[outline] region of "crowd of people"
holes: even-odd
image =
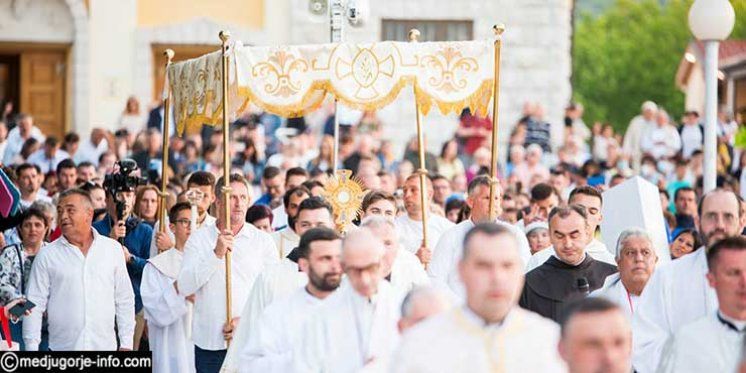
[[[72,132],[59,139],[40,132],[30,114],[5,115],[0,125],[0,154],[3,170],[20,193],[21,212],[0,220],[0,307],[13,321],[10,335],[2,336],[27,351],[114,350],[151,350],[154,372],[335,372],[372,371],[415,372],[730,372],[746,361],[743,336],[746,324],[746,220],[744,154],[733,142],[741,120],[723,112],[718,117],[718,189],[702,191],[702,124],[696,111],[685,112],[680,125],[653,102],[645,102],[622,136],[609,123],[584,124],[582,104],[574,103],[566,108],[563,139],[557,140],[539,103],[527,103],[511,132],[507,159],[499,164],[497,185],[490,176],[492,120],[463,111],[453,138],[443,143],[439,154],[425,152],[427,170],[420,170],[416,138],[408,141],[400,155],[391,139],[383,138],[383,123],[370,111],[340,119],[339,166],[351,170],[366,191],[355,226],[340,234],[325,187],[334,170],[333,114],[325,109],[319,118],[283,119],[267,113],[247,113],[230,124],[230,176],[222,178],[222,131],[206,125],[199,134],[171,135],[166,171],[162,173],[162,105],[145,114],[131,97],[117,125],[81,134]],[[668,246],[660,247],[646,222],[625,226],[617,237],[604,237],[604,192],[638,175],[657,187]],[[491,221],[490,197],[499,218]],[[159,187],[163,177],[168,183],[165,195]]]

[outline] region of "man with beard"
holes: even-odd
[[[278,299],[265,308],[239,357],[241,372],[287,372],[292,366],[292,346],[304,322],[315,313],[322,301],[336,290],[340,283],[342,274],[340,264],[341,246],[341,238],[335,231],[324,227],[311,229],[304,233],[296,250],[299,257],[298,262],[301,271],[308,275],[308,282],[305,287],[297,289],[289,296]]]
[[[266,307],[276,299],[288,296],[294,291],[307,283],[307,274],[299,270],[297,253],[294,249],[287,257],[282,258],[278,264],[264,270],[257,278],[245,303],[241,317],[242,321],[230,346],[221,371],[226,372],[236,372],[238,368],[238,355],[243,349],[250,336],[257,327],[257,322]],[[323,227],[328,228],[334,228],[331,206],[319,197],[312,197],[303,201],[300,205],[295,223],[295,231],[301,236],[310,229]]]
[[[210,226],[215,224],[216,218],[209,214],[208,210],[215,201],[216,196],[214,192],[215,177],[212,173],[205,171],[196,171],[188,178],[187,185],[187,192],[195,192],[201,193],[202,197],[196,204],[198,213],[196,225],[198,229],[205,225]],[[175,243],[174,233],[167,229],[165,232],[160,232],[158,220],[153,227],[153,235],[151,240],[150,253],[151,258],[168,249],[174,247]],[[167,219],[165,223],[169,223]]]
[[[654,272],[641,297],[633,321],[633,330],[634,348],[633,365],[638,372],[645,373],[656,371],[665,342],[684,325],[716,312],[719,305],[714,290],[708,286],[706,276],[708,272],[707,249],[721,239],[739,235],[743,227],[743,217],[740,212],[739,198],[732,192],[717,188],[703,196],[698,207],[699,224],[705,247],[691,254],[666,264]]]
[[[302,186],[298,186],[287,190],[283,198],[284,211],[286,215],[287,226],[273,233],[272,236],[278,249],[278,254],[280,259],[285,258],[299,243],[300,237],[295,230],[295,219],[298,213],[299,207],[302,202],[310,197],[310,191]]]

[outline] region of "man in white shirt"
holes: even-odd
[[[174,246],[150,259],[144,269],[140,289],[145,319],[148,323],[149,346],[153,354],[153,369],[158,372],[188,373],[194,371],[194,346],[191,340],[191,303],[194,299],[194,295],[178,293],[175,283],[182,266],[184,246],[190,234],[190,222],[191,208],[188,202],[181,202],[174,205],[169,211],[170,231],[174,232],[175,240]]]
[[[40,149],[33,153],[28,157],[27,162],[39,166],[42,174],[46,174],[56,169],[58,164],[63,160],[70,158],[69,154],[63,150],[59,150],[59,142],[57,138],[50,136],[44,142],[43,148]]]
[[[436,248],[441,235],[454,224],[444,217],[430,213],[430,208],[433,198],[433,185],[429,178],[425,177],[426,195],[425,199],[427,215],[427,248],[423,244],[423,231],[420,189],[420,174],[416,172],[406,178],[403,188],[403,196],[406,213],[394,220],[401,240],[404,248],[415,254],[426,267],[431,260],[432,254],[432,248]]]
[[[2,160],[3,165],[12,165],[15,158],[19,155],[24,144],[29,138],[33,137],[40,143],[44,141],[45,137],[41,131],[34,125],[32,116],[25,114],[20,114],[18,120],[18,125],[8,133],[7,144]]]
[[[518,307],[517,302],[523,285],[524,275],[519,246],[514,234],[504,226],[493,223],[482,223],[475,226],[465,237],[462,256],[459,265],[459,271],[466,293],[465,304],[450,311],[433,317],[415,326],[406,332],[390,366],[391,372],[485,372],[492,371],[515,372],[560,372],[564,368],[556,348],[560,335],[559,327],[551,321]]]
[[[297,249],[299,258],[298,263],[301,270],[308,275],[309,280],[305,287],[298,288],[288,296],[277,299],[266,308],[257,322],[255,330],[250,334],[249,341],[240,353],[240,372],[274,372],[281,373],[288,372],[292,367],[292,348],[304,323],[314,314],[324,299],[337,289],[341,281],[342,270],[340,265],[341,245],[341,237],[330,228],[313,228],[304,233]]]
[[[118,242],[97,233],[90,223],[93,217],[92,201],[87,193],[77,188],[61,193],[58,204],[59,224],[62,234],[59,239],[41,249],[34,262],[28,284],[27,299],[37,305],[23,323],[24,342],[27,350],[37,351],[40,340],[42,316],[46,311],[49,327],[49,348],[55,351],[94,350],[128,350],[132,349],[135,323],[134,306],[134,292],[128,276],[122,247]],[[115,331],[115,319],[119,341],[118,345]]]
[[[602,288],[596,290],[590,295],[604,298],[617,304],[631,322],[635,307],[646,284],[655,269],[658,258],[650,236],[646,231],[638,228],[631,228],[620,233],[616,247],[616,262],[619,272],[607,277]]]
[[[631,120],[626,130],[623,142],[623,149],[625,154],[631,157],[631,166],[635,172],[639,172],[642,155],[641,144],[643,135],[648,128],[655,126],[655,119],[658,109],[657,105],[651,101],[645,101],[641,109],[642,113]]]
[[[414,254],[406,250],[401,249],[395,226],[391,219],[387,219],[381,216],[371,216],[364,218],[360,226],[370,229],[383,242],[386,249],[383,262],[383,276],[388,280],[399,296],[403,298],[407,293],[417,286],[430,285],[430,280],[421,264]]]
[[[630,324],[620,307],[606,299],[592,297],[581,299],[569,304],[565,310],[565,315],[560,321],[562,336],[558,346],[559,352],[566,364],[568,373],[628,373],[632,371],[631,365],[632,341]]]
[[[37,201],[52,203],[51,197],[44,195],[40,192],[41,182],[42,176],[37,166],[26,163],[25,162],[16,168],[17,181],[17,185],[21,195],[21,199],[20,203],[22,207],[27,208]]]
[[[257,276],[269,265],[277,263],[276,248],[270,235],[245,222],[246,211],[251,200],[249,184],[243,176],[233,173],[228,180],[231,189],[230,208],[230,222],[224,221],[224,198],[218,199],[216,206],[219,213],[218,219],[215,226],[204,226],[192,234],[186,244],[184,262],[177,281],[177,290],[183,294],[195,294],[194,318],[192,325],[192,335],[195,345],[195,365],[197,372],[215,372],[219,371],[226,353],[226,341],[231,340],[250,290]],[[226,323],[226,273],[225,254],[231,252],[231,320]],[[215,188],[216,194],[223,191],[224,182],[222,178],[217,183]]]
[[[464,237],[476,224],[489,221],[489,203],[491,182],[489,176],[483,175],[474,178],[468,185],[466,203],[471,209],[470,219],[464,221],[446,231],[443,235],[434,252],[432,260],[427,270],[435,286],[446,290],[455,300],[463,301],[465,294],[458,272],[458,266],[463,250]],[[519,245],[519,254],[524,267],[530,255],[529,244],[523,231],[510,224],[497,220],[495,223],[508,229],[515,235]],[[501,213],[502,187],[497,184],[494,205],[498,217]]]
[[[697,111],[688,111],[684,113],[684,119],[682,125],[679,130],[682,144],[682,157],[687,160],[691,158],[693,152],[702,148],[704,135],[704,130],[702,126],[699,122],[699,115]]]
[[[744,278],[746,271],[746,240],[742,235],[723,239],[712,246],[707,253],[708,267],[707,280],[716,293],[719,304],[717,311],[683,327],[673,335],[664,351],[658,372],[684,372],[736,372],[741,359],[746,325],[746,282]]]
[[[288,189],[283,197],[283,206],[277,208],[283,208],[286,215],[286,226],[272,233],[272,237],[278,249],[278,257],[281,259],[286,257],[298,244],[301,236],[295,232],[295,222],[301,202],[310,197],[310,191],[306,188],[301,186]],[[278,218],[275,215],[274,219]]]
[[[601,192],[596,188],[589,186],[582,186],[574,189],[571,193],[568,202],[571,205],[576,205],[582,208],[586,211],[589,230],[588,235],[591,240],[586,246],[585,250],[593,259],[610,264],[616,265],[616,257],[607,248],[605,244],[596,238],[595,234],[603,219],[602,208],[603,201]],[[527,269],[527,273],[546,262],[552,256],[556,256],[556,252],[553,246],[532,255],[528,262]]]
[[[196,227],[199,228],[205,225],[215,225],[216,218],[209,214],[208,209],[215,203],[216,195],[214,191],[215,177],[212,173],[205,171],[196,171],[190,175],[187,184],[187,193],[192,192],[201,194],[202,198],[196,203],[197,211],[197,216]],[[153,237],[151,238],[150,257],[155,257],[158,253],[169,249],[174,246],[174,234],[170,231],[160,232],[159,225],[159,221],[156,221],[153,230]]]
[[[399,317],[398,300],[394,295],[390,286],[383,278],[381,268],[385,249],[381,240],[365,227],[348,233],[343,242],[342,265],[347,281],[336,291],[324,301],[315,314],[303,327],[299,338],[294,346],[294,372],[350,372],[365,369],[382,369],[388,365],[389,357],[398,340],[397,321]]]
[[[287,296],[297,289],[302,287],[308,281],[306,273],[299,271],[297,252],[293,249],[289,256],[284,257],[275,265],[270,266],[260,273],[252,287],[241,314],[242,324],[236,331],[236,335],[230,346],[222,368],[223,372],[233,372],[237,370],[238,364],[237,356],[242,350],[253,330],[257,328],[256,323],[266,307],[276,299]],[[320,197],[312,197],[303,201],[300,205],[295,224],[295,229],[301,236],[310,229],[323,227],[328,228],[333,228],[332,207]]]
[[[716,295],[706,282],[708,267],[706,259],[706,247],[726,237],[739,235],[743,228],[743,216],[741,216],[739,200],[733,192],[717,189],[703,196],[700,202],[698,214],[700,223],[700,230],[704,246],[693,253],[671,262],[656,270],[646,286],[635,312],[633,322],[634,351],[633,360],[634,368],[641,373],[654,372],[658,366],[664,344],[670,336],[679,330],[682,326],[716,311],[718,303]]]
[[[101,128],[93,128],[89,138],[81,141],[79,146],[73,157],[74,161],[78,164],[87,161],[97,166],[98,166],[100,156],[104,153],[109,150],[108,140],[106,138],[107,132]]]
[[[643,134],[640,146],[643,153],[650,155],[656,160],[666,160],[676,155],[681,150],[681,141],[679,133],[676,128],[670,122],[670,118],[665,110],[660,109],[656,116],[655,125],[648,128]]]

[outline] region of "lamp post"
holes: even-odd
[[[735,11],[728,0],[696,0],[692,5],[689,11],[688,20],[690,29],[695,37],[704,43],[704,59],[705,101],[704,113],[705,117],[703,180],[703,192],[706,193],[716,188],[717,166],[717,141],[716,137],[717,103],[717,86],[718,54],[719,42],[727,38],[734,26],[735,20]]]

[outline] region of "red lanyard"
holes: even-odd
[[[9,320],[6,316],[4,307],[0,307],[0,323],[2,323],[2,330],[9,349],[12,348],[12,337],[10,331]]]

